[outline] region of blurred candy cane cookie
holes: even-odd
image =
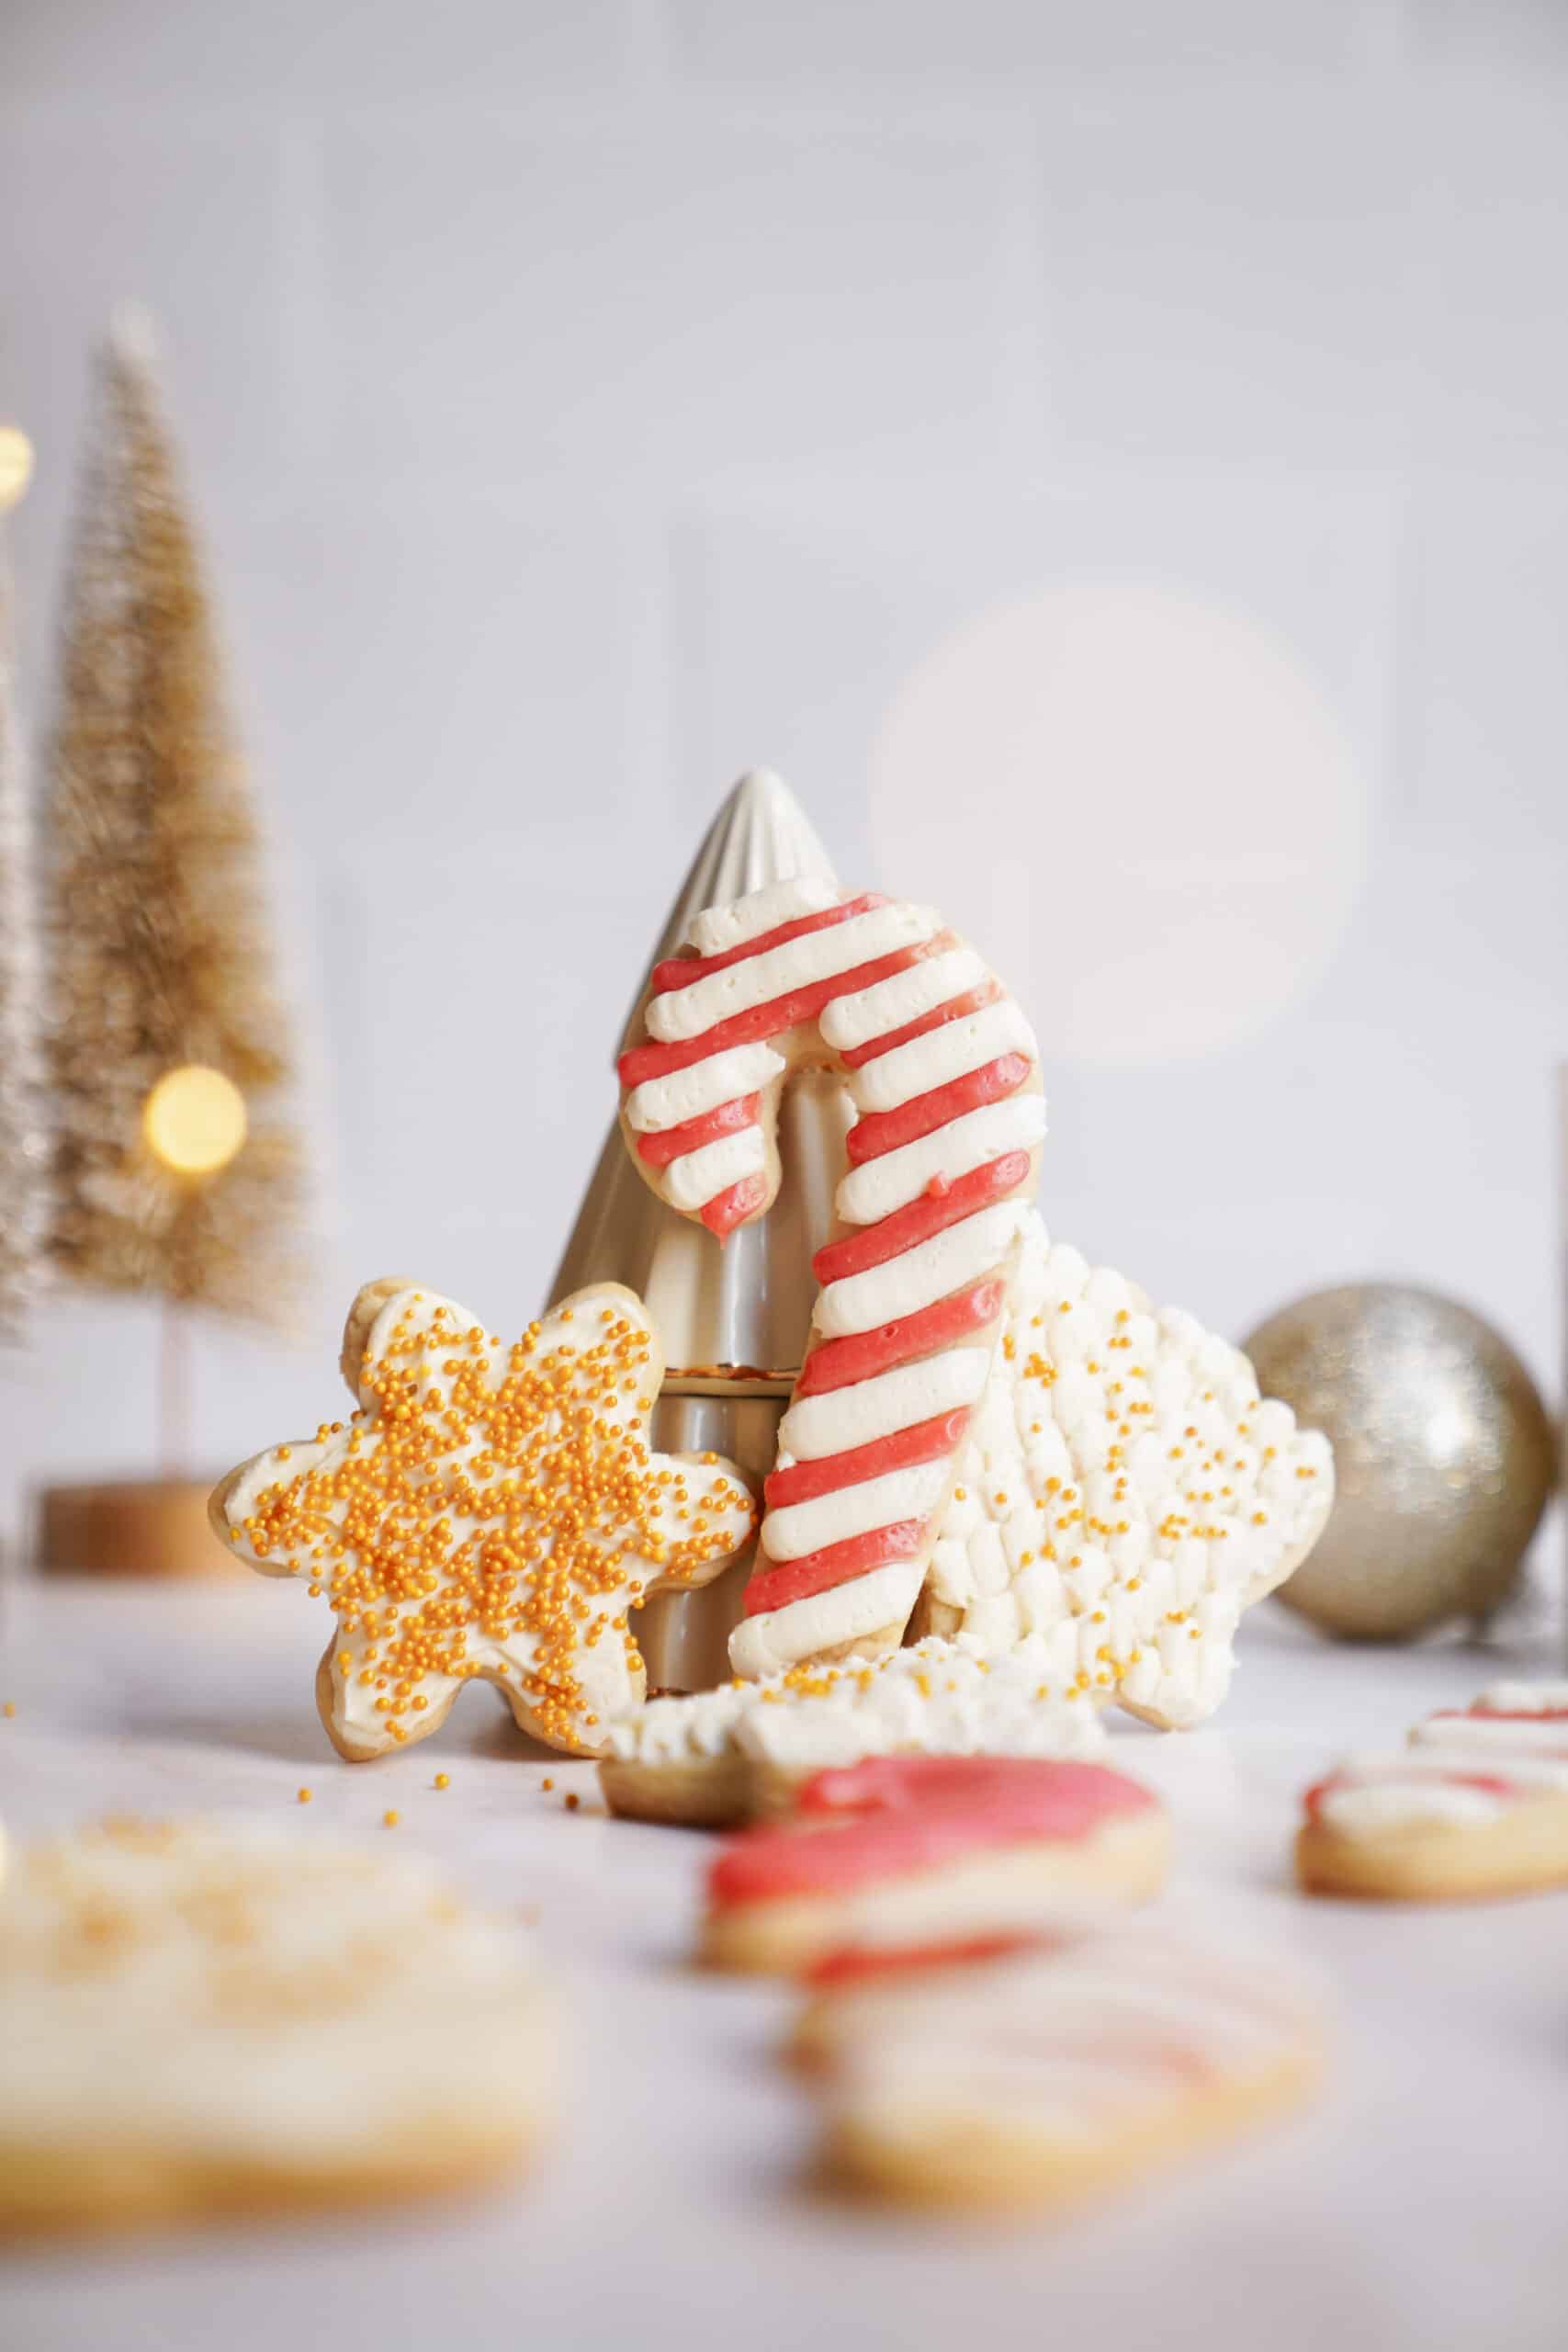
[[[1500,1684],[1483,1693],[1467,1712],[1438,1713],[1414,1726],[1405,1747],[1349,1758],[1309,1791],[1295,1850],[1300,1883],[1311,1892],[1397,1900],[1461,1900],[1523,1894],[1568,1884],[1568,1681]]]

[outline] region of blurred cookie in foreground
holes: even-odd
[[[255,1824],[195,1820],[174,1824],[113,1822],[14,1852],[0,1918],[0,2235],[98,2231],[389,2201],[486,2184],[530,2154],[553,2109],[554,2030],[533,1970],[508,1932],[463,1904],[426,1865],[286,1838]]]
[[[1121,1923],[1065,1932],[977,1956],[928,1954],[913,1968],[903,1952],[883,1972],[863,1952],[852,1969],[819,1973],[797,2051],[827,2073],[822,2173],[827,2185],[928,2207],[983,2211],[1072,2204],[1221,2143],[1296,2104],[1321,2072],[1323,2027],[1316,1991],[1261,1956],[1204,1949],[1154,1928]]]
[[[1295,1853],[1298,1879],[1309,1892],[1397,1901],[1472,1900],[1527,1894],[1568,1884],[1568,1680],[1538,1684],[1504,1683],[1486,1690],[1467,1711],[1437,1713],[1411,1729],[1405,1747],[1350,1757],[1308,1792]]]
[[[1037,1926],[1066,1902],[1134,1902],[1154,1894],[1165,1879],[1168,1845],[1168,1819],[1158,1801],[1141,1784],[1106,1766],[1026,1757],[876,1757],[844,1770],[821,1772],[805,1786],[795,1813],[728,1840],[712,1865],[700,1954],[708,1964],[731,1970],[794,1973],[838,1947],[864,1940],[943,1943]]]

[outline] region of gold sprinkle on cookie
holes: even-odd
[[[348,1426],[263,1454],[227,1479],[213,1498],[214,1518],[254,1566],[325,1593],[338,1623],[320,1679],[322,1719],[344,1754],[378,1755],[436,1728],[463,1681],[479,1676],[499,1684],[525,1730],[570,1753],[596,1750],[607,1720],[642,1702],[646,1674],[627,1618],[655,1591],[705,1583],[738,1551],[754,1523],[754,1504],[739,1470],[727,1462],[653,1453],[646,1422],[663,1372],[653,1327],[634,1293],[608,1283],[577,1295],[505,1347],[463,1309],[426,1291],[384,1283],[368,1286],[351,1309],[345,1351],[360,1408]]]

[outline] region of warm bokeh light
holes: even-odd
[[[1252,619],[1139,581],[1087,581],[980,614],[935,645],[905,680],[886,716],[872,754],[872,832],[884,886],[919,897],[940,878],[942,910],[976,941],[1031,1009],[1046,1053],[1097,1066],[1203,1057],[1263,1031],[1308,995],[1333,957],[1363,884],[1371,809],[1367,780],[1325,697],[1291,645]]]
[[[144,1134],[151,1149],[164,1165],[178,1174],[211,1175],[229,1164],[244,1144],[248,1124],[244,1101],[238,1088],[218,1069],[192,1064],[173,1070],[161,1079],[148,1097],[143,1114]]]
[[[0,424],[0,514],[17,503],[25,494],[32,477],[34,459],[32,446],[28,437],[19,427]]]

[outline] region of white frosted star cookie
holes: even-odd
[[[600,1777],[612,1810],[630,1817],[716,1826],[786,1807],[814,1773],[880,1755],[1000,1755],[1082,1758],[1101,1753],[1106,1737],[1094,1705],[1075,1690],[1047,1680],[1046,1645],[1027,1640],[1011,1655],[988,1661],[972,1643],[931,1640],[872,1659],[793,1668],[756,1683],[739,1680],[691,1697],[657,1699],[611,1727],[609,1755],[600,1760]]]
[[[1007,2209],[1076,2203],[1165,2164],[1179,2164],[1298,2102],[1320,2072],[1322,2032],[1315,1992],[1275,1963],[1189,1944],[1156,1928],[1112,1924],[953,1965],[865,1967],[817,1981],[806,2052],[827,2075],[823,2169],[833,2185],[936,2209]]]
[[[290,1838],[251,1822],[193,1821],[173,1825],[118,1823],[42,1842],[16,1855],[0,1916],[0,2235],[117,2228],[395,2199],[485,2183],[530,2154],[552,2113],[554,2025],[533,1970],[509,1934],[455,1898],[426,1864]]]
[[[1568,1682],[1494,1685],[1465,1712],[1438,1713],[1412,1728],[1405,1747],[1350,1757],[1308,1792],[1295,1853],[1298,1879],[1309,1892],[1396,1900],[1438,1901],[1506,1896],[1568,1885]]]
[[[1334,1495],[1331,1449],[1318,1432],[1299,1430],[1288,1406],[1261,1398],[1248,1360],[1179,1309],[1155,1310],[1136,1285],[1048,1238],[1035,1216],[1028,1221],[998,1357],[964,1445],[954,1493],[942,1518],[917,1625],[936,1633],[964,1632],[995,1653],[1031,1634],[1047,1644],[1052,1674],[1167,1729],[1190,1725],[1212,1713],[1227,1690],[1239,1615],[1298,1566],[1325,1523]]]
[[[578,1292],[507,1346],[461,1306],[411,1283],[367,1284],[350,1311],[342,1361],[358,1406],[347,1423],[322,1424],[314,1439],[275,1447],[231,1473],[212,1496],[213,1524],[241,1556],[265,1574],[302,1577],[327,1599],[339,1623],[318,1673],[317,1704],[333,1743],[351,1760],[371,1758],[437,1728],[465,1680],[479,1677],[500,1687],[523,1729],[570,1753],[596,1753],[612,1719],[641,1704],[647,1679],[635,1636],[635,1613],[651,1593],[706,1583],[734,1556],[754,1525],[755,1510],[741,1472],[718,1457],[653,1453],[647,1430],[664,1368],[657,1336],[639,1299],[617,1283]]]

